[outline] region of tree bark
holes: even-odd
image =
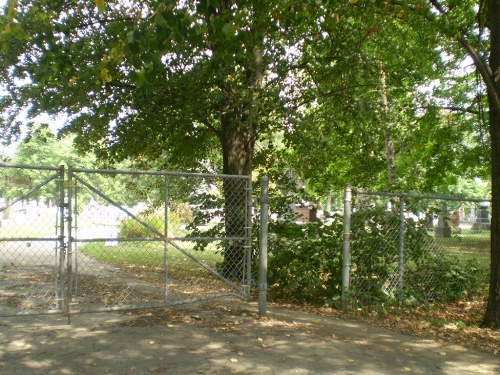
[[[242,126],[227,121],[223,129],[222,143],[223,159],[223,173],[230,175],[241,175],[250,176],[252,168],[252,161],[254,150],[254,141],[251,127],[247,129]],[[225,237],[237,237],[244,238],[246,234],[247,202],[246,180],[226,178],[223,182]],[[243,240],[225,242],[224,253],[224,260],[222,270],[222,275],[228,279],[237,280],[241,280],[243,276],[245,257],[245,249]]]
[[[388,173],[388,180],[389,186],[393,186],[396,182],[395,152],[394,148],[394,144],[392,134],[392,128],[389,123],[389,118],[388,111],[389,113],[388,101],[386,72],[385,71],[383,65],[381,66],[380,75],[381,88],[380,95],[381,93],[382,115],[382,119],[384,122],[384,133],[386,152],[387,163]]]
[[[500,108],[498,104],[500,96],[500,0],[488,0],[488,7],[490,35],[490,47],[489,66],[491,70],[494,87],[488,89],[489,115],[489,122],[491,142],[491,154],[492,208],[491,231],[491,259],[490,282],[487,306],[482,326],[500,329]]]
[[[491,229],[491,264],[489,290],[487,306],[482,326],[500,329],[500,112],[491,106],[489,106],[490,114],[491,157],[492,159],[491,178],[492,184],[492,206]]]

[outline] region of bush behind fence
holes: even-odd
[[[395,300],[408,303],[440,301],[459,298],[479,287],[482,281],[487,279],[489,264],[489,221],[489,200],[447,197],[378,193],[354,190],[352,197],[352,211],[348,237],[350,253],[349,279],[348,294],[344,295],[352,305],[371,305]]]
[[[348,214],[340,212],[313,222],[294,221],[283,217],[271,221],[269,225],[269,283],[271,295],[280,299],[323,304],[340,307],[342,302],[354,308],[401,302],[408,303],[442,301],[459,298],[479,288],[487,281],[489,272],[489,200],[416,196],[355,191],[352,196],[351,208]]]

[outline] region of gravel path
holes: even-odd
[[[44,311],[56,309],[57,293],[56,281],[58,261],[55,250],[57,243],[53,241],[2,241],[0,245],[0,316],[13,315],[21,311]],[[100,298],[100,294],[106,293],[108,288],[113,284],[115,288],[129,289],[130,293],[162,296],[163,288],[142,281],[129,275],[117,267],[101,262],[90,256],[78,253],[78,279],[81,286],[92,289],[83,292],[96,294],[95,298]],[[66,272],[66,265],[63,266],[64,272]]]

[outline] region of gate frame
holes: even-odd
[[[237,292],[218,293],[210,296],[202,296],[185,301],[166,302],[164,298],[163,302],[133,303],[125,305],[103,306],[97,305],[93,308],[80,310],[71,308],[72,302],[67,304],[66,314],[88,312],[97,312],[131,310],[146,308],[158,308],[219,298],[230,297],[248,300],[251,296],[252,277],[251,272],[252,242],[252,210],[253,206],[251,177],[235,175],[181,172],[130,170],[98,169],[77,168],[70,166],[68,170],[68,202],[70,217],[69,222],[77,222],[78,214],[72,213],[73,200],[76,196],[74,190],[79,182],[92,192],[152,232],[156,236],[156,240],[165,242],[164,255],[164,267],[168,265],[168,254],[170,245],[175,248],[224,283]],[[244,237],[168,237],[168,195],[169,183],[165,185],[164,207],[165,223],[165,235],[155,229],[132,213],[127,209],[85,180],[78,176],[79,173],[84,174],[145,175],[162,176],[169,182],[170,176],[187,177],[198,177],[210,179],[233,179],[246,181],[245,186],[246,194],[245,201],[246,211],[244,233]],[[244,241],[243,247],[245,251],[241,268],[243,275],[241,282],[241,287],[224,277],[217,271],[194,255],[184,249],[174,242],[179,240],[184,241],[204,240],[209,241],[231,240]],[[77,234],[77,228],[69,224],[68,243],[68,279],[72,280],[72,272],[78,277],[78,271],[71,268],[73,263],[78,270],[78,252],[75,248],[75,244],[81,242],[89,242],[111,240],[116,240],[116,238],[100,238],[80,240],[73,233]],[[164,268],[164,297],[168,287],[168,269]],[[74,293],[68,284],[68,300],[74,298]]]
[[[61,166],[57,167],[21,164],[12,164],[0,162],[0,168],[53,171],[57,173],[31,189],[13,202],[9,203],[3,210],[42,188],[54,179],[58,182],[57,227],[57,238],[0,238],[0,241],[56,241],[55,256],[56,261],[54,273],[56,273],[55,290],[57,309],[45,311],[32,310],[1,316],[63,314],[68,316],[69,323],[71,313],[128,310],[144,308],[158,308],[180,304],[196,302],[204,300],[228,297],[247,299],[251,298],[252,276],[252,228],[253,216],[252,181],[251,176],[239,176],[235,175],[179,172],[164,172],[132,170],[89,169]],[[148,175],[165,176],[165,200],[164,204],[165,226],[165,235],[155,230],[101,192],[99,196],[147,227],[164,242],[164,295],[168,295],[168,257],[169,247],[172,246],[218,278],[238,293],[221,293],[172,303],[163,301],[152,306],[145,306],[138,304],[133,304],[125,306],[112,306],[82,311],[73,308],[75,295],[72,283],[73,277],[78,276],[77,251],[74,246],[79,240],[72,236],[77,233],[77,213],[73,212],[73,199],[76,203],[76,181],[83,182],[78,178],[77,173],[123,174],[135,175]],[[244,228],[240,228],[245,235],[241,237],[170,237],[168,232],[169,180],[170,176],[189,177],[198,177],[210,179],[229,179],[245,180],[245,203],[246,211]],[[174,242],[181,239],[185,241],[195,240],[218,241],[238,240],[243,242],[244,253],[241,266],[242,276],[240,286],[225,278],[219,273]],[[93,192],[99,191],[92,187]]]

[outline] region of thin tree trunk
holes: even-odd
[[[395,157],[394,144],[392,136],[392,128],[389,123],[389,118],[388,114],[389,110],[387,88],[386,73],[382,64],[380,72],[381,89],[380,94],[381,94],[382,114],[382,118],[384,122],[384,133],[386,152],[387,163],[388,173],[388,180],[389,186],[393,186],[396,182],[396,176]]]
[[[492,208],[491,231],[491,264],[489,292],[487,306],[482,326],[500,329],[500,109],[497,104],[500,97],[500,0],[488,0],[490,33],[490,51],[489,64],[493,77],[492,77],[496,87],[488,90],[490,135],[491,139],[491,154]]]

